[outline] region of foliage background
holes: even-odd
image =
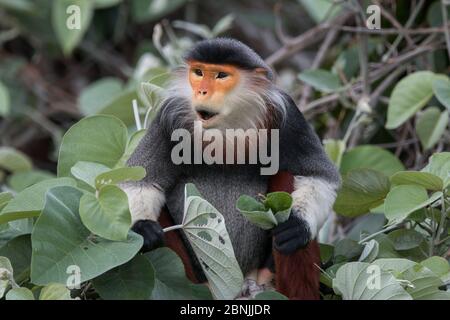
[[[9,299],[31,297],[25,288],[32,289],[35,298],[68,298],[63,273],[57,276],[42,273],[46,266],[36,257],[47,254],[54,260],[56,253],[42,252],[39,241],[46,243],[45,234],[55,228],[49,198],[56,198],[68,204],[67,215],[81,216],[78,226],[88,231],[80,244],[94,234],[118,250],[122,244],[138,249],[140,240],[129,240],[126,200],[112,204],[113,199],[122,198],[115,184],[126,179],[138,180],[142,174],[139,169],[120,171],[139,138],[131,101],[138,100],[141,119],[150,119],[155,109],[155,94],[163,84],[168,70],[177,64],[183,51],[200,39],[221,35],[239,38],[259,52],[276,71],[278,85],[291,94],[322,139],[330,156],[340,168],[344,184],[334,208],[336,212],[321,231],[319,239],[322,244],[322,294],[325,299],[363,299],[380,298],[449,299],[450,266],[449,211],[450,133],[448,129],[450,102],[448,13],[450,8],[444,0],[387,1],[325,0],[272,1],[120,0],[0,0],[0,257],[0,267],[14,272],[14,281],[5,273],[0,283],[0,298],[9,290]],[[89,275],[81,290],[72,292],[72,296],[86,298],[208,298],[210,293],[186,281],[178,258],[166,250],[159,250],[143,256],[131,254],[114,261],[101,260],[103,267]],[[383,266],[382,284],[377,296],[363,290],[356,294],[354,289],[367,280],[354,276],[372,265]],[[100,202],[119,209],[103,212],[103,219],[121,218],[113,234],[101,229],[102,221],[89,221],[87,206],[93,211]],[[83,9],[82,30],[74,33],[65,28],[65,7],[75,3]],[[368,30],[364,24],[369,3],[381,6],[381,30]],[[131,269],[144,285],[138,286],[135,279],[127,279],[125,288],[116,286]],[[172,274],[164,274],[163,261],[173,261]],[[80,195],[79,188],[89,195]]]

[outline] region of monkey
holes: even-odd
[[[158,113],[152,121],[145,135],[127,162],[128,166],[143,166],[147,172],[145,178],[138,182],[128,182],[120,185],[128,196],[132,218],[132,230],[144,237],[143,251],[147,251],[163,245],[165,236],[159,221],[161,212],[165,210],[174,224],[181,224],[183,216],[184,189],[185,183],[193,183],[207,201],[223,214],[238,263],[244,275],[250,274],[256,270],[273,270],[277,275],[277,267],[289,277],[301,269],[298,265],[283,266],[273,262],[272,250],[287,259],[304,248],[309,248],[331,211],[340,183],[340,175],[324,150],[320,140],[312,127],[306,120],[291,97],[276,86],[273,71],[255,51],[240,41],[229,38],[215,38],[197,42],[183,57],[183,63],[174,70]],[[260,194],[266,194],[275,175],[261,175],[261,164],[219,164],[173,163],[172,151],[176,143],[171,134],[178,129],[184,129],[191,133],[194,131],[194,123],[200,123],[202,131],[206,133],[212,130],[224,131],[230,129],[277,129],[279,134],[279,171],[290,178],[289,186],[283,188],[291,193],[293,201],[290,217],[270,231],[264,230],[249,222],[236,208],[236,201],[240,195],[245,194],[255,197]],[[192,267],[193,273],[198,282],[206,282],[202,268],[185,236],[179,233]]]

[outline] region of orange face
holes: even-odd
[[[215,106],[222,105],[225,96],[233,90],[239,81],[239,72],[236,67],[229,65],[221,65],[202,63],[194,61],[189,63],[189,81],[193,91],[193,95],[194,105],[202,104],[213,107]]]

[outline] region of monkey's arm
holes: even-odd
[[[306,246],[310,240],[315,238],[331,211],[336,197],[336,192],[340,185],[340,176],[335,166],[329,159],[318,137],[311,126],[307,122],[291,98],[285,95],[287,101],[285,122],[280,126],[280,170],[285,170],[294,175],[293,205],[290,219],[273,230],[275,240],[274,245],[280,252],[288,254],[295,252],[298,248]]]
[[[171,160],[171,142],[170,137],[164,128],[164,124],[161,116],[162,106],[161,110],[152,122],[147,132],[138,145],[135,151],[127,162],[128,166],[143,166],[146,170],[146,175],[144,179],[138,182],[128,182],[121,185],[121,187],[127,194],[132,218],[133,230],[144,237],[144,250],[149,250],[162,244],[163,234],[162,230],[157,222],[161,210],[165,203],[165,191],[173,185],[179,173],[179,169]]]

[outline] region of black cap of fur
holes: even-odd
[[[193,60],[205,63],[218,64],[230,64],[244,69],[251,70],[258,68],[262,68],[266,70],[268,79],[273,80],[273,73],[271,69],[255,51],[238,40],[227,38],[217,38],[215,39],[204,40],[197,43],[192,49],[188,51],[184,58],[187,61],[193,61]]]

